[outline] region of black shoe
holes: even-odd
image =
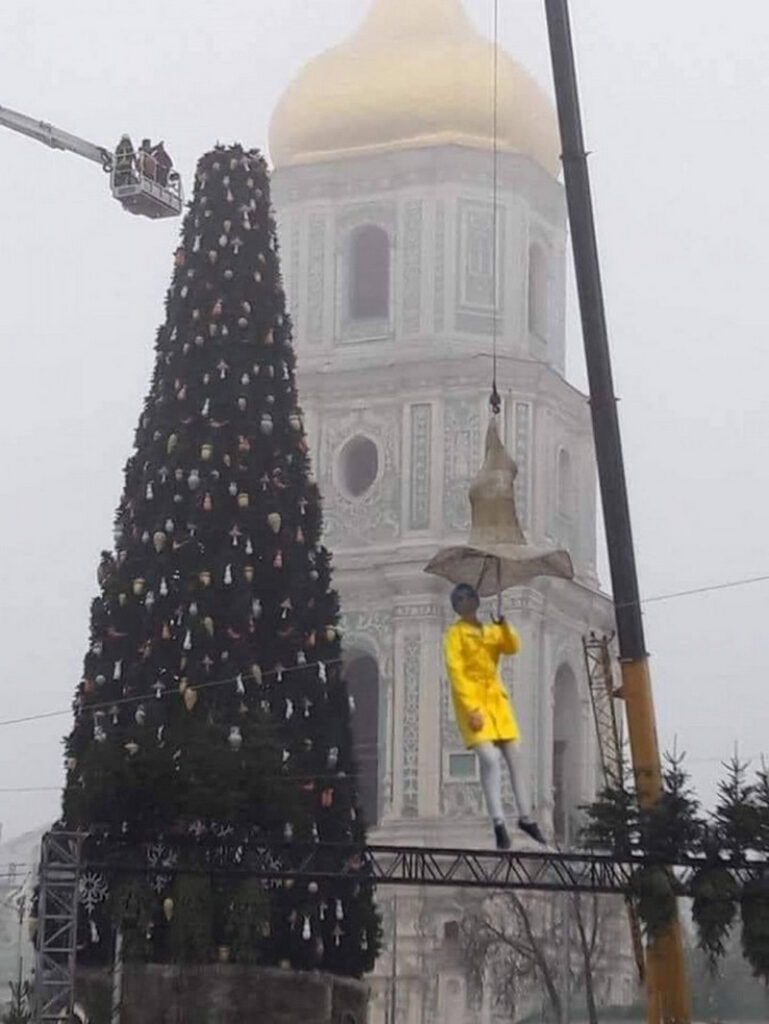
[[[507,850],[511,848],[511,841],[504,822],[499,823],[494,823],[494,830],[496,842],[496,846],[498,850]]]
[[[519,828],[539,844],[546,845],[546,840],[541,832],[537,823],[533,821],[520,819],[518,823]]]

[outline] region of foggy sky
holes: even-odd
[[[769,401],[766,225],[769,218],[769,15],[764,0],[743,0],[730,8],[718,0],[571,0],[604,278],[642,592],[648,596],[769,573],[767,530]],[[156,223],[126,215],[108,196],[108,179],[96,166],[0,129],[0,335],[3,375],[0,397],[0,439],[6,454],[0,479],[0,720],[68,708],[81,671],[99,551],[111,545],[112,518],[152,362],[179,223]],[[368,0],[230,0],[226,6],[199,0],[142,0],[123,6],[88,0],[3,0],[0,10],[0,102],[112,147],[122,132],[164,140],[189,186],[196,158],[218,140],[266,147],[269,113],[291,76],[309,57],[341,39],[360,20]],[[647,605],[646,622],[662,744],[687,750],[699,790],[709,800],[721,760],[734,751],[755,757],[768,748],[769,635],[765,625],[769,583]],[[68,715],[0,728],[0,788],[61,785],[61,738],[71,727]],[[542,0],[501,0],[501,36],[506,47],[551,91]],[[0,795],[5,838],[54,818],[60,796],[55,792]],[[585,384],[574,289],[570,289],[569,378]],[[483,31],[491,25],[491,0],[464,0]]]

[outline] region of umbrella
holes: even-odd
[[[518,468],[500,440],[495,417],[491,417],[486,437],[484,463],[469,489],[472,514],[472,525],[467,545],[442,548],[425,567],[426,572],[443,577],[453,583],[468,583],[475,587],[480,596],[499,595],[508,588],[523,584],[535,577],[544,575],[572,579],[574,574],[571,558],[568,551],[528,545],[520,525],[515,506],[514,483]]]

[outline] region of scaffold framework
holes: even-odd
[[[76,959],[77,916],[82,845],[84,837],[80,833],[49,832],[42,839],[39,875],[39,897],[34,1009],[34,1019],[36,1023],[71,1021],[73,1012],[74,1000],[74,978]]]

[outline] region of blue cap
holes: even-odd
[[[450,596],[451,605],[456,613],[458,610],[457,605],[460,599],[464,597],[470,597],[479,600],[479,596],[475,587],[468,583],[459,583],[453,589]]]

